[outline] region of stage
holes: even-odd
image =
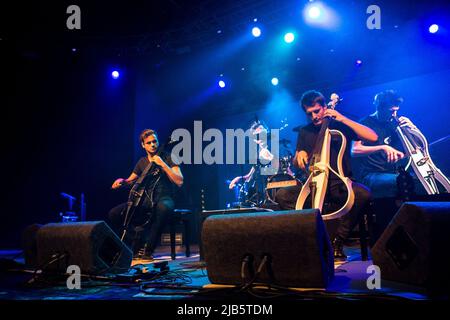
[[[362,301],[391,302],[439,299],[448,299],[448,296],[430,296],[425,289],[396,282],[381,280],[381,288],[370,290],[367,285],[367,280],[371,274],[366,269],[373,264],[371,260],[361,261],[359,247],[357,245],[344,248],[348,258],[346,262],[335,263],[335,278],[326,289],[276,288],[269,289],[265,286],[256,284],[243,291],[231,286],[211,284],[207,276],[207,269],[204,262],[199,261],[198,248],[194,248],[192,257],[185,257],[181,250],[177,253],[177,260],[170,260],[170,253],[167,247],[159,248],[152,262],[133,260],[133,266],[128,273],[129,280],[125,274],[119,278],[95,277],[88,278],[82,277],[81,289],[67,289],[65,278],[57,280],[50,278],[46,279],[37,277],[35,282],[30,282],[34,275],[31,270],[19,270],[20,264],[23,260],[16,258],[17,265],[8,272],[2,268],[0,294],[0,300],[37,300],[41,301],[64,300],[79,300],[83,301],[94,300],[122,300],[126,301],[151,300],[167,300],[180,302],[199,301],[238,300],[242,301],[251,300],[263,302],[276,301]],[[154,264],[168,261],[169,270],[163,275],[152,280],[146,273],[158,270]],[[11,259],[20,255],[20,251],[1,251],[2,260]],[[132,277],[134,273],[135,279],[141,278],[142,281],[133,282]],[[136,269],[143,272],[140,276],[136,274]]]
[[[7,84],[1,105],[6,111],[4,133],[3,181],[7,182],[0,226],[0,304],[105,303],[119,308],[125,303],[166,304],[176,315],[196,315],[187,306],[231,301],[230,306],[293,304],[296,318],[307,315],[296,303],[359,302],[425,304],[450,300],[450,156],[449,107],[445,107],[450,81],[450,2],[441,0],[413,1],[333,1],[242,0],[224,1],[198,0],[156,0],[136,3],[90,1],[76,4],[11,3],[0,11],[5,27],[0,32],[2,72]],[[351,309],[329,308],[338,316],[364,317]],[[152,260],[132,260],[138,254],[154,255]],[[346,262],[335,262],[347,254]],[[274,315],[284,308],[274,307]]]

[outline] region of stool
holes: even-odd
[[[361,261],[367,261],[369,256],[369,244],[373,233],[372,229],[374,217],[373,202],[370,202],[361,214],[361,215],[357,224],[350,234],[348,238],[359,241],[361,256]],[[324,220],[331,242],[336,236],[336,232],[338,228],[339,224],[339,219],[335,219],[331,220]]]
[[[176,259],[176,253],[175,248],[176,244],[175,235],[175,229],[176,225],[182,223],[184,226],[184,242],[186,253],[186,257],[190,257],[190,230],[192,223],[193,215],[191,210],[187,209],[174,209],[174,210],[169,219],[170,237],[171,255],[171,259],[174,260]]]
[[[367,214],[363,214],[362,218],[360,219],[358,227],[359,231],[359,238],[361,254],[361,260],[363,261],[367,261],[368,259],[368,227],[367,229],[368,223],[368,216]]]
[[[371,201],[367,207],[366,211],[363,214],[358,224],[358,229],[360,246],[361,254],[361,261],[368,261],[368,245],[372,233],[370,229],[371,229],[374,218],[373,200]]]

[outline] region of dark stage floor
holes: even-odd
[[[68,290],[65,279],[41,279],[37,277],[35,281],[30,282],[34,275],[31,271],[19,270],[22,260],[20,251],[1,251],[2,265],[0,295],[0,300],[183,300],[187,301],[192,300],[245,299],[251,298],[260,299],[269,298],[287,300],[328,300],[332,299],[349,300],[376,300],[383,301],[428,300],[433,299],[422,289],[398,283],[381,280],[381,289],[368,290],[366,283],[368,278],[367,267],[371,265],[372,260],[362,262],[358,246],[344,248],[349,258],[347,262],[335,264],[335,278],[326,290],[279,290],[275,291],[262,288],[241,292],[229,287],[211,285],[207,276],[207,271],[203,263],[199,261],[198,247],[194,246],[192,257],[185,257],[182,247],[177,247],[177,257],[175,261],[170,260],[170,247],[159,247],[156,253],[154,261],[133,261],[134,271],[139,270],[146,272],[147,278],[139,282],[133,282],[131,277],[123,276],[121,280],[104,277],[98,278],[82,278],[81,289]],[[151,279],[148,272],[159,270],[154,267],[154,263],[167,260],[170,270],[163,276]],[[5,269],[16,269],[16,271],[5,271]],[[12,261],[18,262],[16,266]]]

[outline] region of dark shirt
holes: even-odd
[[[169,178],[162,168],[155,164],[153,166],[143,183],[144,184],[149,196],[151,195],[150,191],[154,188],[154,192],[152,194],[154,204],[163,198],[168,197],[172,198],[174,194],[174,184]],[[147,156],[143,156],[137,163],[132,172],[140,176],[149,164],[150,162]],[[165,163],[170,167],[176,166],[172,160],[170,153],[163,152],[159,155]]]
[[[404,151],[403,147],[398,135],[395,130],[395,126],[391,123],[386,121],[382,122],[374,115],[370,115],[360,120],[360,123],[374,130],[378,136],[378,140],[375,143],[363,142],[363,145],[367,146],[388,145],[400,151]],[[359,174],[362,178],[369,173],[377,172],[384,173],[396,173],[398,167],[406,165],[407,159],[402,160],[395,163],[388,163],[386,153],[380,150],[380,152],[376,152],[366,156],[355,157],[355,161],[356,161],[360,170]]]
[[[307,152],[309,157],[311,158],[321,126],[315,126],[312,122],[299,130],[296,150],[298,151],[303,150]],[[342,164],[344,175],[348,177],[352,177],[350,159],[351,141],[357,139],[356,133],[349,127],[337,121],[332,121],[329,126],[329,129],[333,129],[341,131],[346,138],[347,142],[343,157]],[[337,172],[337,158],[341,145],[341,138],[333,134],[330,149],[330,163],[332,168]],[[330,179],[335,180],[340,179],[330,172]]]

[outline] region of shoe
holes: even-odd
[[[337,237],[333,240],[332,247],[333,245],[333,249],[334,259],[337,260],[346,260],[347,258],[347,257],[344,252],[343,247],[343,240]]]
[[[141,254],[143,255],[139,254],[137,254],[133,256],[133,260],[147,261],[151,261],[155,260],[153,256],[151,255]]]
[[[145,247],[141,249],[135,254],[134,253],[133,259],[136,260],[141,260],[150,261],[154,260],[154,258],[152,254],[146,251],[146,247]]]
[[[144,261],[151,261],[155,260],[153,256],[151,255],[143,254],[145,255],[142,255],[140,259]]]

